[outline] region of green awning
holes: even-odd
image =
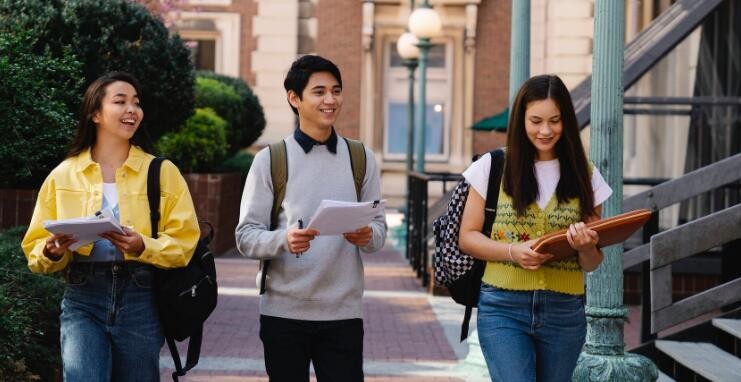
[[[505,132],[507,126],[509,114],[508,112],[508,108],[506,108],[501,112],[489,117],[483,119],[474,124],[472,127],[473,130],[486,131],[490,131],[495,130]]]

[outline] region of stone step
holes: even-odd
[[[741,319],[734,319],[718,318],[712,320],[712,325],[734,336],[738,339],[741,339]]]
[[[657,380],[655,381],[658,382],[675,382],[675,380],[667,375],[659,371],[659,375]]]
[[[657,340],[655,344],[657,348],[668,355],[676,361],[703,377],[712,381],[725,382],[741,381],[741,359],[734,356],[709,343],[681,342],[673,341]]]

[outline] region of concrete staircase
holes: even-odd
[[[736,310],[723,317],[715,318],[671,335],[666,336],[642,347],[631,350],[651,357],[660,369],[659,381],[695,381],[736,382],[741,381],[741,310]]]

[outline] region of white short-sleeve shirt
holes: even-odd
[[[558,158],[552,160],[535,162],[535,175],[539,188],[538,197],[536,201],[537,205],[542,209],[546,207],[549,201],[555,192],[560,176],[560,167]],[[471,186],[485,199],[487,195],[489,174],[491,167],[491,155],[488,153],[481,157],[464,171],[462,175]],[[594,205],[597,206],[601,204],[612,194],[612,190],[601,175],[596,166],[593,166],[591,181],[594,194]]]

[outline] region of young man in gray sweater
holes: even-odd
[[[263,343],[266,369],[271,381],[309,381],[309,362],[313,362],[317,381],[363,381],[362,356],[363,343],[362,298],[364,283],[363,267],[360,252],[376,252],[383,246],[386,234],[385,212],[380,208],[370,225],[341,236],[324,236],[316,230],[299,228],[299,219],[307,223],[323,199],[358,201],[348,143],[336,134],[333,126],[341,109],[343,97],[341,75],[336,65],[322,57],[306,55],[293,62],[284,82],[288,101],[293,111],[298,115],[299,125],[293,134],[285,138],[288,172],[282,208],[275,229],[271,231],[271,207],[274,199],[269,148],[261,150],[255,157],[245,184],[236,234],[237,248],[241,254],[250,258],[271,261],[266,280],[265,291],[260,300],[260,337]],[[372,152],[366,149],[366,170],[360,194],[360,201],[380,200],[380,175]]]

